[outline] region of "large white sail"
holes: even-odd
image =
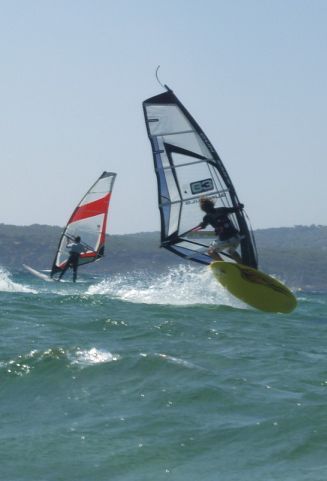
[[[209,264],[212,260],[206,252],[209,245],[212,241],[212,228],[208,228],[199,232],[191,232],[193,228],[201,222],[203,215],[199,206],[199,198],[205,195],[215,201],[215,207],[232,207],[237,208],[240,204],[235,190],[227,172],[220,158],[207,137],[199,126],[172,91],[166,86],[167,92],[148,99],[143,102],[143,106],[148,135],[151,143],[158,186],[158,200],[161,218],[161,245],[176,254],[200,263]],[[242,235],[239,251],[243,263],[252,267],[257,268],[257,256],[253,237],[242,210],[229,215],[235,227]]]

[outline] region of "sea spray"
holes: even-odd
[[[106,295],[132,302],[149,304],[190,305],[201,304],[224,305],[235,307],[247,308],[244,304],[234,298],[216,281],[208,268],[198,268],[191,265],[181,265],[176,267],[172,267],[165,272],[158,275],[143,271],[133,272],[129,275],[115,275],[89,287],[86,294],[92,295],[97,294],[102,295]]]
[[[0,291],[3,292],[14,292],[19,293],[17,292],[28,293],[36,293],[37,291],[27,285],[15,282],[11,279],[12,275],[7,270],[2,267],[0,267]]]

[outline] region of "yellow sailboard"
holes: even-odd
[[[270,312],[288,313],[294,310],[297,304],[296,298],[288,288],[280,282],[268,275],[256,269],[240,264],[222,261],[215,261],[209,265],[216,279],[233,295],[247,304],[259,310]]]

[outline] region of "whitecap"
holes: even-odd
[[[112,362],[119,360],[120,356],[116,354],[113,354],[107,351],[100,350],[94,347],[88,350],[77,349],[74,353],[68,356],[70,360],[72,365],[78,365],[82,367],[85,367],[90,365],[107,363]]]
[[[37,291],[25,285],[14,282],[11,278],[11,274],[5,269],[1,267],[0,268],[0,291],[3,292],[13,292],[32,293],[36,295]]]
[[[117,275],[89,287],[87,291],[87,295],[106,295],[130,302],[150,304],[173,305],[193,305],[197,304],[224,305],[242,308],[246,308],[245,304],[237,300],[224,289],[216,280],[208,268],[200,268],[189,265],[181,265],[176,267],[171,268],[163,274],[158,274],[143,272],[136,272],[132,273],[128,276],[121,276]]]

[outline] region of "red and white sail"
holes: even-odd
[[[79,264],[80,265],[95,261],[104,256],[106,229],[111,195],[116,175],[116,173],[104,172],[87,192],[75,209],[68,222],[62,234],[52,268],[52,274],[63,269],[65,266],[70,254],[68,246],[78,235],[87,250],[80,255]]]

